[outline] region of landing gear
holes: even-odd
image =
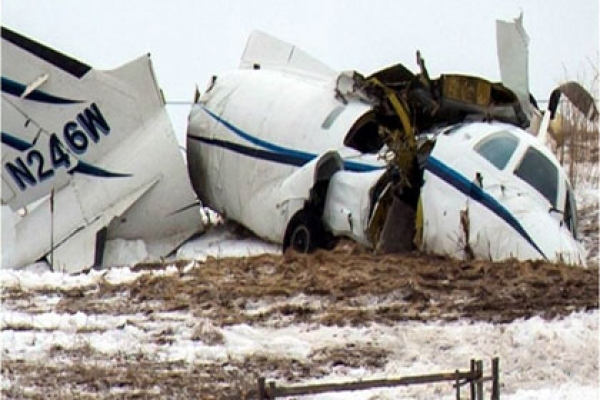
[[[324,247],[327,241],[327,234],[319,217],[309,209],[303,209],[296,214],[289,223],[285,236],[283,246],[284,253],[289,248],[301,253],[311,253],[320,247]]]

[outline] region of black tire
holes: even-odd
[[[305,209],[298,212],[291,220],[286,231],[283,246],[284,253],[289,247],[300,253],[311,253],[324,244],[325,232],[322,223],[318,217],[308,210]]]
[[[296,251],[302,253],[309,253],[314,251],[314,244],[313,233],[307,225],[303,224],[298,224],[291,233],[290,242],[290,246]]]

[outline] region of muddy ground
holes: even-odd
[[[322,251],[309,255],[291,253],[283,256],[265,255],[250,258],[210,260],[176,276],[144,275],[134,282],[121,285],[105,284],[88,291],[79,288],[74,291],[64,291],[55,311],[65,313],[116,314],[150,313],[164,311],[189,310],[199,317],[208,317],[219,325],[267,323],[276,315],[286,316],[284,324],[307,322],[329,325],[358,325],[373,322],[388,324],[408,320],[455,320],[459,318],[495,322],[509,322],[515,319],[537,315],[548,318],[565,315],[575,310],[598,308],[598,267],[583,269],[537,261],[520,263],[515,261],[496,263],[476,261],[456,261],[441,257],[413,253],[406,255],[375,255],[350,243],[344,243],[332,252]],[[319,307],[286,305],[285,300],[302,294],[318,298]],[[271,304],[283,304],[264,313],[248,314],[243,311],[259,301]],[[137,270],[163,268],[159,265],[136,265]],[[105,302],[106,298],[118,298],[120,301]],[[372,307],[373,297],[377,297],[376,306]]]
[[[424,254],[374,255],[349,242],[342,242],[332,252],[320,251],[309,256],[291,253],[282,256],[268,255],[239,259],[210,259],[191,268],[189,261],[177,263],[180,273],[167,275],[145,274],[128,284],[112,284],[106,281],[73,289],[52,288],[33,290],[11,287],[2,293],[4,307],[33,314],[46,311],[34,299],[46,296],[58,297],[51,307],[55,313],[84,313],[90,315],[145,315],[152,321],[169,312],[184,311],[213,324],[206,329],[199,329],[196,339],[217,344],[223,340],[218,328],[240,323],[280,327],[300,323],[342,326],[366,326],[374,322],[391,325],[401,321],[421,321],[466,319],[502,323],[534,316],[555,318],[580,310],[598,309],[598,267],[584,269],[538,262],[504,262],[458,261]],[[313,354],[305,361],[258,356],[226,361],[189,364],[156,360],[147,354],[107,357],[84,343],[77,347],[53,346],[48,357],[65,362],[42,363],[25,360],[3,359],[1,375],[16,383],[2,390],[2,398],[198,398],[241,398],[255,386],[255,371],[276,372],[276,376],[288,382],[325,376],[332,365],[346,365],[351,367],[378,368],[385,364],[388,350],[374,346],[358,346],[350,351],[345,348],[328,348]],[[163,344],[174,341],[172,328],[156,333],[156,343]],[[136,265],[137,270],[163,269],[162,265]],[[4,329],[27,330],[35,327],[7,325]],[[307,296],[311,302],[288,302],[299,296]]]

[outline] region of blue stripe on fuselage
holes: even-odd
[[[547,260],[547,257],[537,245],[510,211],[505,208],[504,206],[478,186],[453,169],[443,163],[431,155],[427,162],[426,169],[462,193],[483,205],[504,221],[516,231]]]
[[[77,173],[85,174],[85,175],[108,178],[131,177],[133,174],[112,172],[77,159],[77,165],[67,172],[70,174]],[[6,132],[2,131],[1,134],[1,143],[17,151],[24,152],[33,148],[33,144],[25,141],[17,137]]]
[[[19,138],[2,131],[1,134],[1,143],[6,145],[18,151],[25,151],[33,147],[33,145]]]
[[[202,108],[205,112],[214,119],[239,137],[259,147],[260,148],[251,147],[217,139],[210,139],[188,134],[188,138],[227,149],[252,157],[274,162],[295,166],[302,166],[318,156],[317,154],[286,148],[258,138],[247,133],[225,120],[203,106]],[[355,161],[344,160],[344,169],[356,172],[368,172],[385,168],[382,166],[375,166]]]
[[[190,139],[227,149],[251,157],[294,166],[301,166],[315,158],[316,154],[299,151],[279,146],[255,137],[245,132],[206,108],[202,107],[205,112],[238,136],[261,148],[246,146],[231,142],[215,139],[210,139],[188,134]],[[490,195],[456,171],[430,155],[425,168],[464,194],[483,205],[504,221],[518,233],[547,260],[545,255],[510,211]],[[344,160],[344,167],[347,171],[364,172],[385,168],[353,161]]]
[[[81,103],[84,101],[67,99],[55,96],[36,89],[30,93],[24,98],[27,100],[52,104],[72,104]],[[27,87],[21,83],[17,82],[5,77],[1,77],[2,92],[15,96],[20,97]]]

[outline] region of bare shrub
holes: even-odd
[[[560,109],[560,118],[557,129],[561,131],[561,139],[557,151],[558,158],[567,171],[571,182],[575,189],[580,182],[586,181],[592,187],[598,187],[599,171],[598,163],[599,159],[599,118],[591,120],[578,109],[570,101],[562,101]],[[597,69],[595,75],[589,84],[582,84],[592,95],[596,99],[598,99],[598,85],[599,77]]]

